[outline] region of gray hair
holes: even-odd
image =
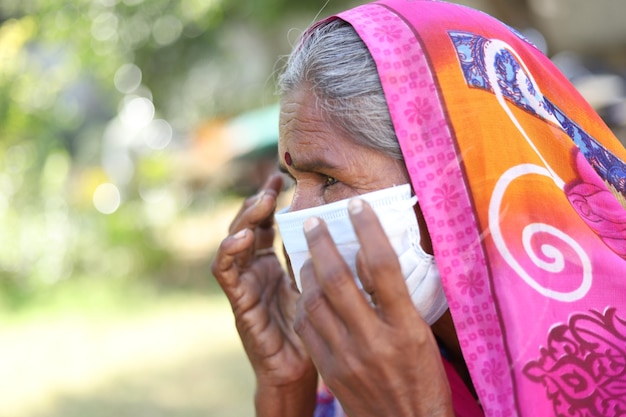
[[[333,19],[319,25],[306,33],[289,57],[284,70],[278,79],[279,93],[283,96],[305,85],[309,85],[328,121],[341,129],[358,143],[380,151],[396,159],[403,159],[400,147],[397,139],[375,63],[366,46],[350,24],[340,19]]]

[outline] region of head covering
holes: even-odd
[[[549,59],[518,32],[482,12],[450,3],[422,0],[385,0],[353,8],[336,16],[350,23],[364,41],[375,61],[411,181],[426,220],[462,350],[486,416],[578,415],[583,416],[626,415],[626,208],[626,151],[599,117]]]

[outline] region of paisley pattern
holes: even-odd
[[[483,37],[471,33],[450,31],[449,35],[455,46],[462,70],[469,86],[484,89],[493,92],[494,87],[490,83],[485,60],[486,45],[491,41]],[[499,87],[502,91],[504,96],[520,107],[532,113],[536,114],[532,106],[524,96],[518,83],[517,75],[521,70],[519,63],[509,51],[504,50],[496,55],[495,65]],[[532,85],[526,86],[539,102],[544,97],[537,96]]]
[[[559,109],[547,101],[547,105],[561,125],[583,154],[589,163],[600,177],[613,188],[615,192],[619,194],[617,197],[620,201],[626,200],[626,164],[609,151],[596,140],[589,135],[581,128],[569,118]]]
[[[573,417],[591,417],[626,416],[626,321],[618,316],[615,308],[611,308],[604,313],[593,311],[573,315],[567,324],[556,326],[550,331],[547,346],[541,349],[540,358],[527,364],[524,368],[524,374],[534,382],[542,384],[553,404],[554,416]]]
[[[616,157],[574,122],[560,109],[543,96],[539,95],[532,84],[529,83],[525,86],[544,110],[556,120],[581,151],[594,169],[602,179],[612,186],[615,191],[621,195],[622,199],[626,200],[626,164]],[[485,49],[490,40],[472,33],[450,31],[449,35],[455,46],[462,70],[468,83],[472,87],[479,88],[493,92],[493,87],[489,80],[485,58]],[[495,69],[498,76],[498,83],[503,95],[515,105],[539,117],[534,105],[530,103],[520,88],[518,74],[524,71],[516,58],[508,50],[502,50],[496,57]],[[529,77],[522,77],[528,82]]]

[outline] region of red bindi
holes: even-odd
[[[287,166],[291,166],[292,164],[292,160],[291,156],[289,152],[285,152],[284,157],[285,162]]]

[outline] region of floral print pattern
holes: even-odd
[[[471,271],[467,274],[461,274],[456,285],[460,288],[462,295],[468,295],[472,297],[478,294],[482,294],[485,282],[479,274]]]

